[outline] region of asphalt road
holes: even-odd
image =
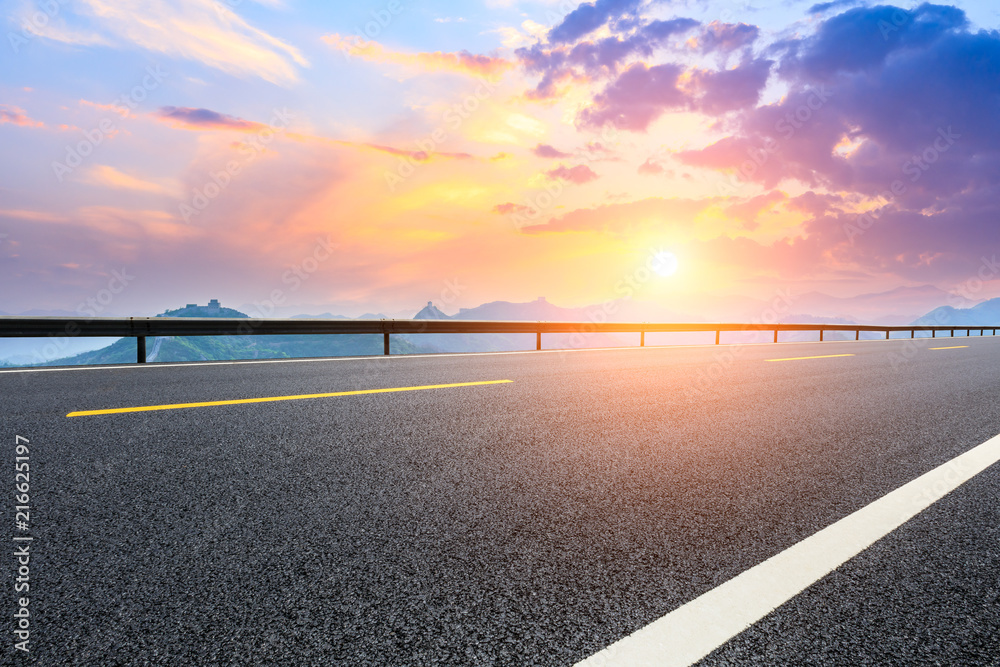
[[[31,654],[13,650],[15,558],[4,557],[3,659],[7,664],[572,665],[1000,432],[1000,338],[960,338],[931,341],[873,341],[227,364],[157,365],[106,369],[0,373],[0,434],[5,470],[13,471],[15,435],[30,439],[31,529],[17,532],[11,492],[0,511],[8,537],[31,534]],[[1000,665],[1000,467],[992,466],[708,656],[704,665]],[[76,411],[495,380],[511,383],[68,418]],[[853,355],[774,362],[771,358]]]

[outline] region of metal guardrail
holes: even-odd
[[[542,334],[563,333],[640,333],[640,346],[645,346],[645,333],[678,333],[715,332],[715,344],[720,344],[722,332],[773,331],[776,344],[780,332],[818,331],[821,342],[825,332],[854,332],[856,341],[862,332],[884,333],[887,340],[891,333],[908,332],[913,339],[917,331],[929,331],[934,339],[938,332],[949,332],[953,338],[956,331],[965,331],[967,336],[977,330],[983,335],[989,330],[994,337],[999,327],[937,326],[891,326],[843,324],[685,323],[552,322],[532,321],[430,320],[275,319],[157,317],[76,319],[52,317],[27,318],[2,316],[0,320],[0,338],[61,336],[80,337],[132,337],[137,339],[137,363],[146,363],[146,337],[153,336],[304,335],[347,334],[381,334],[384,338],[384,355],[390,355],[390,334],[433,334],[536,333],[536,349],[542,350]]]

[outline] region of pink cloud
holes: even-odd
[[[493,209],[494,212],[502,215],[506,215],[517,212],[523,212],[531,210],[530,207],[512,202],[508,202],[506,203],[498,204]]]
[[[563,180],[579,184],[585,184],[600,177],[587,165],[578,165],[571,168],[561,165],[556,168],[549,171],[545,172],[549,178]]]
[[[0,105],[0,124],[8,123],[20,126],[29,127],[35,127],[39,128],[44,127],[44,123],[40,121],[36,121],[30,118],[23,109],[9,105]]]
[[[764,213],[772,210],[774,205],[787,199],[787,195],[783,192],[775,190],[749,199],[743,202],[729,206],[723,210],[729,216],[743,223],[744,228],[752,230],[759,226],[758,218]]]
[[[656,175],[662,174],[665,172],[665,168],[660,164],[651,158],[650,158],[638,167],[637,171],[639,174]]]

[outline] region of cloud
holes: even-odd
[[[474,54],[464,51],[451,53],[447,52],[431,52],[411,53],[389,50],[374,41],[366,41],[356,35],[346,36],[334,33],[322,37],[324,42],[348,55],[358,57],[371,62],[386,63],[408,66],[416,66],[425,71],[447,71],[494,80],[498,79],[514,65],[503,58]]]
[[[506,215],[517,212],[526,212],[532,210],[531,207],[511,202],[499,204],[492,209],[496,214]]]
[[[173,190],[160,184],[144,180],[122,172],[115,168],[107,165],[94,165],[85,172],[83,181],[90,184],[105,187],[129,190],[154,194],[167,195],[176,194]]]
[[[784,53],[777,68],[790,90],[782,100],[742,112],[737,118],[735,133],[703,149],[683,152],[676,157],[687,164],[729,171],[742,170],[744,179],[772,187],[784,179],[795,179],[809,186],[882,197],[896,181],[899,192],[888,195],[898,205],[917,209],[944,204],[967,190],[982,192],[1000,184],[1000,128],[995,121],[1000,109],[996,94],[996,72],[1000,71],[1000,33],[969,31],[964,13],[954,8],[923,4],[912,11],[883,6],[853,9],[819,24],[816,34],[783,44]],[[740,166],[770,143],[775,148],[758,167],[743,171]]]
[[[208,109],[167,106],[154,113],[157,118],[180,128],[192,130],[222,130],[246,132],[263,130],[269,126],[263,124],[219,113]]]
[[[700,37],[696,39],[697,48],[704,53],[717,52],[715,51],[726,53],[751,46],[759,36],[760,32],[759,27],[743,23],[731,24],[714,21],[705,27]]]
[[[637,171],[639,174],[658,175],[665,173],[665,168],[660,164],[651,158],[650,158],[638,167]]]
[[[768,80],[773,62],[765,58],[746,61],[734,68],[716,71],[710,70],[697,70],[692,72],[688,92],[691,97],[690,107],[711,116],[715,116],[730,111],[755,107]]]
[[[18,107],[4,104],[0,104],[0,124],[12,124],[25,127],[29,127],[40,128],[44,127],[44,123],[30,118],[24,110]]]
[[[526,234],[600,231],[614,233],[624,231],[642,221],[661,229],[668,227],[691,227],[698,215],[719,202],[718,198],[695,199],[655,197],[626,203],[618,203],[589,208],[580,208],[561,216],[553,218],[546,223],[525,227],[521,230]]]
[[[450,159],[464,160],[473,158],[472,154],[461,152],[429,152],[420,150],[416,151],[412,151],[378,144],[367,143],[363,146],[374,150],[392,155],[411,159],[418,162],[427,162],[439,157]],[[349,145],[353,145],[348,142],[337,142]]]
[[[924,4],[911,11],[885,5],[853,9],[824,21],[814,35],[777,45],[786,49],[779,72],[787,78],[826,80],[839,75],[874,71],[883,66],[889,54],[924,49],[945,35],[965,28],[968,24],[965,14],[959,8],[936,5]]]
[[[632,66],[602,92],[595,97],[593,105],[583,110],[578,118],[578,126],[595,129],[608,124],[620,129],[644,132],[654,120],[668,110],[685,108],[688,98],[678,85],[683,68],[675,64],[663,64],[650,67],[640,62]]]
[[[587,165],[578,165],[571,168],[563,165],[560,165],[554,169],[545,172],[549,178],[563,180],[579,184],[585,184],[600,177]]]
[[[615,35],[594,41],[582,41],[572,46],[560,45],[555,47],[539,44],[520,48],[515,51],[521,65],[527,72],[542,75],[541,79],[534,89],[528,93],[528,99],[548,99],[557,95],[556,84],[569,80],[585,80],[589,78],[606,78],[617,74],[624,63],[633,56],[649,57],[673,36],[682,34],[700,25],[698,21],[686,17],[640,23],[633,31],[624,33],[624,37]]]
[[[62,215],[41,211],[21,209],[0,209],[0,218],[12,218],[22,220],[42,222],[66,222],[70,219]]]
[[[759,226],[758,218],[764,213],[772,211],[775,205],[786,200],[788,196],[782,191],[772,191],[765,194],[753,197],[743,202],[725,207],[724,212],[730,217],[743,223],[744,228],[753,230]]]
[[[572,154],[561,151],[550,145],[544,144],[538,144],[532,151],[534,155],[544,158],[549,158],[564,159],[572,156]]]
[[[831,10],[861,4],[864,0],[832,0],[832,1],[816,4],[810,7],[807,11],[810,14],[818,14],[827,12]]]
[[[597,0],[592,3],[584,3],[564,17],[562,21],[550,31],[548,37],[550,42],[557,44],[572,42],[596,30],[612,20],[636,12],[642,0]]]
[[[224,4],[213,0],[81,0],[71,5],[64,5],[63,13],[76,9],[76,18],[88,23],[93,32],[82,32],[69,29],[60,22],[62,15],[37,29],[39,34],[52,40],[81,45],[104,44],[112,46],[133,46],[153,52],[196,61],[208,66],[242,78],[258,77],[273,83],[287,85],[298,80],[298,68],[308,66],[308,62],[298,49],[252,26]]]

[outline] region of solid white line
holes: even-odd
[[[914,480],[684,605],[579,663],[578,667],[646,666],[677,667],[692,665],[843,564],[977,474],[1000,460],[1000,439],[998,435]]]
[[[912,339],[900,339],[837,340],[823,341],[792,341],[753,343],[736,343],[685,345],[655,345],[597,348],[550,349],[497,352],[407,354],[322,358],[276,359],[217,361],[175,363],[152,362],[144,364],[127,363],[114,365],[61,367],[37,367],[6,369],[0,370],[0,374],[11,373],[56,372],[102,370],[120,370],[210,366],[288,363],[313,363],[431,358],[500,356],[547,353],[579,353],[603,351],[640,351],[650,349],[662,349],[723,348],[736,346],[747,347],[768,346],[817,345],[857,343],[902,342]]]

